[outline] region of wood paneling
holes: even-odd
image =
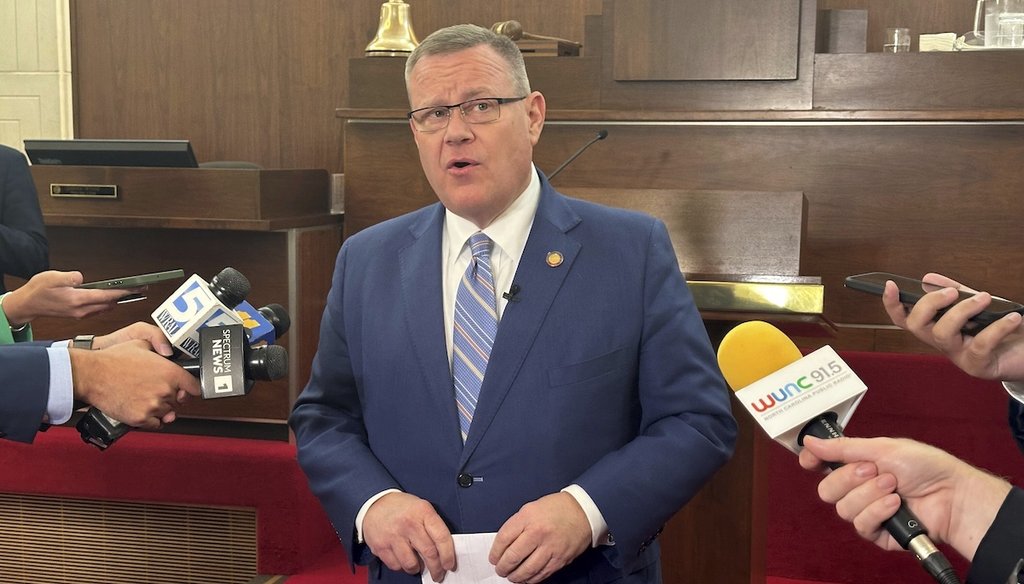
[[[822,277],[826,288],[826,316],[838,323],[889,323],[876,297],[843,289],[842,282],[846,275],[881,269],[918,276],[929,270],[941,271],[1009,298],[1024,298],[1024,283],[1006,266],[1024,262],[1015,218],[1024,212],[1018,193],[1024,190],[1024,177],[1016,170],[1024,156],[1024,124],[1013,122],[972,123],[814,122],[770,123],[745,122],[584,123],[548,123],[534,156],[539,169],[550,172],[603,127],[610,135],[580,157],[553,181],[556,188],[660,189],[756,191],[803,191],[809,203],[803,274]],[[346,176],[348,195],[346,233],[352,233],[386,218],[435,201],[420,169],[414,145],[404,122],[348,121],[345,140],[352,149],[347,163],[361,169]]]
[[[273,382],[258,382],[244,399],[192,400],[180,410],[181,416],[197,418],[286,420],[295,396],[305,386],[319,334],[319,325],[335,256],[340,245],[340,232],[335,226],[285,231],[152,230],[127,228],[49,227],[48,231],[52,269],[81,271],[87,281],[181,267],[188,274],[196,273],[208,279],[228,265],[245,274],[253,288],[247,299],[255,307],[279,302],[290,314],[293,328],[278,342],[289,350],[293,370],[288,378]],[[33,323],[35,337],[43,339],[66,339],[82,333],[104,334],[137,321],[152,322],[151,312],[182,283],[171,281],[150,286],[146,300],[119,306],[112,311],[78,322],[66,319],[42,318]],[[295,265],[295,257],[303,259]]]
[[[1017,123],[825,123],[758,124],[704,123],[608,125],[610,136],[585,154],[555,180],[556,187],[678,188],[696,190],[803,191],[809,203],[804,274],[821,276],[826,287],[826,316],[838,323],[889,323],[876,298],[842,288],[845,275],[880,269],[919,276],[929,270],[941,271],[1010,298],[1024,298],[1024,285],[1013,270],[1004,269],[1024,260],[1024,251],[1019,250],[1016,217],[1024,212],[1019,194],[1024,188],[1024,179],[1016,170],[1024,156],[1024,125]],[[541,169],[552,169],[600,126],[593,124],[549,124],[534,157]]]
[[[799,44],[796,80],[702,81],[673,82],[669,81],[653,81],[633,82],[616,80],[614,66],[616,47],[614,25],[617,10],[629,10],[626,4],[606,0],[601,18],[602,71],[600,76],[602,108],[614,110],[659,110],[669,111],[692,110],[790,110],[809,109],[811,104],[815,25],[815,1],[809,0],[800,3],[799,37],[810,41]],[[697,4],[687,1],[684,5]]]
[[[618,81],[674,80],[679,81],[722,80],[791,80],[797,78],[798,46],[800,27],[800,0],[735,0],[728,2],[665,2],[654,0],[618,0],[613,28],[614,38],[613,78]]]
[[[332,172],[342,172],[342,147],[334,109],[348,102],[348,59],[361,56],[376,30],[382,1],[277,0],[72,0],[76,136],[86,138],[184,138],[192,140],[198,160],[246,160],[271,168],[324,168]],[[426,0],[411,3],[414,28],[420,38],[443,26],[469,21],[486,27],[501,20],[517,19],[528,32],[582,40],[585,15],[601,12],[600,0],[465,2]]]
[[[672,237],[675,253],[683,272],[702,274],[768,274],[782,276],[795,276],[801,274],[801,261],[806,223],[806,202],[801,193],[661,190],[645,189],[566,188],[561,191],[570,196],[609,206],[641,211],[661,219]]]
[[[1024,51],[981,51],[955,54],[937,52],[893,54],[878,53],[854,55],[834,54],[819,54],[815,56],[814,105],[816,109],[839,110],[975,110],[1024,110],[1024,92],[1019,90],[1024,84]]]
[[[818,0],[818,9],[866,9],[868,14],[867,48],[868,52],[881,52],[884,32],[887,27],[909,27],[912,37],[911,51],[918,51],[918,35],[925,33],[953,32],[959,35],[973,29],[973,22],[975,3],[969,0],[901,0],[897,2],[890,0]]]

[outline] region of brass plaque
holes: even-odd
[[[56,198],[78,198],[101,199],[118,199],[117,185],[64,184],[50,183],[50,196]]]
[[[688,284],[699,310],[760,312],[776,314],[822,314],[824,310],[824,287],[819,283],[690,281]]]

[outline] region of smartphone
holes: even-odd
[[[845,287],[882,296],[886,280],[892,280],[898,287],[900,301],[909,307],[914,305],[925,294],[945,287],[926,283],[921,280],[884,272],[870,272],[850,276],[845,279]],[[965,334],[972,335],[977,333],[993,322],[1011,312],[1024,313],[1024,305],[1004,299],[993,297],[991,303],[985,310],[971,318],[961,331]],[[972,297],[974,293],[960,290],[958,299],[950,306]],[[949,307],[938,311],[935,317],[936,320],[942,316]]]
[[[91,282],[81,284],[78,288],[99,289],[124,289],[140,287],[167,280],[184,278],[184,273],[182,269],[170,270]],[[147,297],[140,293],[128,294],[117,300],[118,305],[142,300]]]
[[[78,288],[101,289],[111,289],[134,288],[143,286],[162,281],[173,279],[179,279],[184,277],[184,272],[180,269],[171,270],[104,280],[85,283],[81,284]]]

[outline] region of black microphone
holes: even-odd
[[[551,173],[548,177],[549,182],[555,178],[561,171],[578,157],[587,149],[596,142],[605,139],[608,135],[608,130],[603,129],[598,131],[597,135],[583,146]]]
[[[246,277],[234,268],[226,267],[208,282],[194,274],[164,301],[152,314],[152,318],[173,346],[193,357],[198,355],[198,330],[205,325],[243,322],[232,310],[244,302],[252,287]]]
[[[503,293],[502,296],[505,299],[510,302],[518,302],[519,300],[518,295],[520,291],[520,288],[518,284],[513,283],[510,287],[509,291]]]
[[[247,395],[257,380],[271,381],[285,377],[288,373],[288,357],[286,349],[279,345],[250,346],[244,325],[219,325],[200,329],[199,357],[177,361],[184,369],[199,378],[203,399]],[[108,416],[97,408],[91,407],[75,425],[84,441],[104,451],[133,427]]]
[[[279,345],[263,345],[255,348],[250,345],[243,324],[222,326],[206,327],[200,330],[201,352],[200,357],[178,361],[182,368],[199,378],[203,399],[210,399],[246,395],[257,380],[272,381],[284,377],[288,372],[288,358],[286,349]]]
[[[905,504],[901,504],[897,512],[883,523],[885,529],[903,549],[910,550],[918,559],[924,569],[940,584],[959,584],[959,580],[949,561],[939,550],[928,536],[927,531],[920,521]],[[798,436],[798,445],[803,446],[804,438],[809,435],[822,439],[831,439],[844,437],[843,429],[835,412],[826,412],[804,425]],[[843,467],[843,463],[825,461],[826,465],[833,470]]]
[[[290,317],[286,309],[281,304],[273,303],[266,306],[259,308],[258,312],[262,315],[270,322],[274,329],[276,339],[280,338],[290,330]]]
[[[167,298],[152,314],[153,320],[176,350],[191,357],[198,356],[200,349],[200,332],[204,326],[242,322],[232,309],[244,302],[251,289],[250,281],[235,268],[225,267],[208,282],[195,273]],[[96,407],[91,407],[77,425],[84,441],[104,449],[130,430],[130,426],[107,416]]]
[[[721,341],[718,351],[718,363],[724,377],[731,388],[737,392],[743,391],[777,371],[800,361],[812,359],[814,354],[804,357],[798,347],[780,330],[771,324],[760,321],[747,321],[730,330]],[[922,567],[940,584],[959,584],[959,580],[949,561],[928,536],[927,530],[905,504],[901,504],[897,512],[882,524],[901,547],[914,553]],[[797,444],[802,447],[805,436],[809,435],[824,439],[843,437],[843,429],[833,405],[808,410],[821,412],[799,421],[797,439]],[[804,404],[823,404],[828,398],[828,391],[809,391],[815,384],[814,375],[797,379],[793,385],[795,394],[780,392],[788,408],[797,403],[788,401],[792,396],[801,395]],[[830,377],[841,373],[846,367],[837,356],[830,364]],[[778,404],[774,391],[769,402],[758,402],[764,409],[753,408],[758,412],[765,413]],[[828,466],[833,469],[840,467],[842,463],[828,462]],[[765,426],[765,419],[754,416],[759,425]],[[836,385],[820,387],[834,390]],[[785,410],[771,410],[778,414]],[[792,422],[804,417],[800,415]]]

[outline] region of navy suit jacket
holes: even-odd
[[[290,421],[296,434],[299,462],[353,560],[371,563],[370,553],[353,539],[356,512],[373,495],[391,487],[430,501],[453,533],[495,532],[525,504],[575,483],[587,490],[606,520],[616,545],[590,549],[551,578],[554,582],[610,581],[632,575],[631,581],[656,581],[658,547],[654,540],[661,528],[732,454],[736,429],[725,386],[703,324],[685,284],[664,225],[649,216],[575,200],[555,192],[543,177],[539,207],[513,282],[519,286],[518,301],[507,304],[499,326],[467,442],[462,444],[446,347],[442,304],[441,249],[444,209],[439,203],[377,225],[348,238],[338,256],[310,382],[296,402]],[[418,581],[374,563],[370,576],[393,582]],[[554,268],[545,261],[552,250],[565,258]],[[460,486],[458,478],[463,472],[475,478],[469,487]]]
[[[5,272],[26,279],[48,268],[48,246],[36,191],[27,162],[21,153],[0,144],[0,294],[6,291],[3,279]]]
[[[46,411],[49,389],[49,361],[45,347],[52,343],[35,342],[0,346],[0,373],[4,380],[0,389],[0,437],[21,442],[32,442]]]

